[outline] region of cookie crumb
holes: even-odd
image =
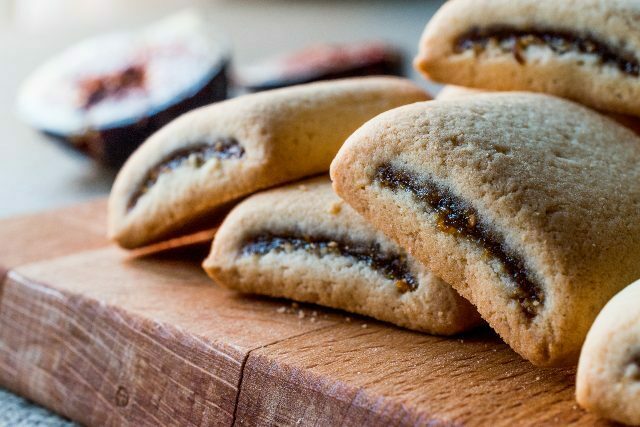
[[[282,314],[286,312],[287,308],[284,306],[279,307],[276,311],[278,311],[276,312]]]
[[[303,185],[299,185],[298,188],[301,191],[306,191],[308,190],[307,186],[302,184]]]
[[[303,310],[299,310],[298,313],[298,317],[299,319],[303,319],[305,316],[305,314]]]
[[[351,318],[349,317],[345,317],[345,321],[347,322],[351,322]]]
[[[330,206],[328,212],[331,214],[336,215],[341,212],[342,206],[343,201],[334,201]]]
[[[536,376],[535,380],[536,378],[536,381],[538,381],[542,378],[540,376]]]
[[[310,320],[311,323],[315,323],[316,322],[316,318],[315,317],[311,317]]]
[[[444,315],[443,311],[438,311],[437,316],[439,317],[443,317]]]
[[[318,316],[318,312],[314,310],[315,311],[312,311],[311,315],[312,317],[316,317]]]
[[[367,324],[363,324],[360,326],[364,329],[368,328],[368,325]]]

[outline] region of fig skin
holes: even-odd
[[[206,84],[192,96],[178,100],[164,109],[137,121],[120,126],[90,129],[83,133],[67,135],[40,130],[46,135],[60,142],[65,146],[86,154],[105,166],[116,169],[120,167],[134,150],[140,145],[152,134],[177,117],[193,109],[226,99],[229,85],[227,74],[228,60],[224,59],[219,69]]]

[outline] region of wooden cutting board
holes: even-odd
[[[603,425],[608,424],[579,408],[574,401],[574,368],[538,369],[519,357],[486,328],[455,338],[440,338],[412,332],[361,317],[308,305],[292,306],[291,302],[239,295],[218,287],[198,267],[208,248],[202,244],[131,254],[109,245],[104,238],[104,201],[97,202],[53,212],[0,221],[0,272],[4,273],[0,299],[0,384],[82,424],[93,425],[382,425]]]

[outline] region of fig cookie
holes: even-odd
[[[640,139],[631,131],[583,106],[547,95],[515,92],[473,95],[467,98],[419,103],[385,112],[363,126],[346,141],[330,168],[336,192],[369,221],[404,248],[476,306],[479,312],[513,349],[536,365],[549,366],[575,363],[589,327],[604,304],[625,285],[640,276],[640,150]]]
[[[327,171],[332,159],[348,135],[369,119],[382,112],[401,105],[427,99],[425,92],[405,79],[385,77],[340,80],[309,84],[244,96],[202,108],[183,115],[153,135],[128,160],[116,179],[109,202],[109,235],[123,247],[134,248],[173,236],[214,213],[232,201],[261,189]]]
[[[588,334],[582,350],[578,367],[576,383],[576,394],[578,403],[588,410],[610,419],[630,425],[640,425],[640,280],[622,290],[622,291],[607,303],[596,319]]]
[[[495,90],[523,90],[543,92],[575,100],[600,110],[636,115],[640,115],[640,29],[634,17],[640,15],[640,2],[628,0],[568,0],[560,2],[552,0],[451,0],[444,4],[427,25],[420,42],[419,53],[414,62],[418,70],[435,81],[451,84]]]
[[[242,292],[289,298],[294,300],[315,303],[369,316],[405,327],[434,334],[449,335],[467,330],[481,322],[477,311],[452,288],[372,227],[333,192],[328,177],[318,178],[257,194],[244,201],[229,214],[215,237],[211,253],[203,265],[208,274],[219,284]]]
[[[435,99],[442,100],[460,98],[464,98],[466,97],[489,92],[483,90],[452,85],[447,85],[439,91]],[[635,132],[636,134],[640,134],[640,117],[609,112],[598,111],[603,114]]]

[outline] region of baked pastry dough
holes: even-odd
[[[340,150],[330,169],[336,192],[356,210],[474,304],[482,316],[514,350],[537,365],[575,364],[588,329],[601,308],[615,293],[640,276],[640,138],[616,122],[574,103],[546,95],[513,92],[474,95],[466,98],[418,103],[381,114],[356,131]]]
[[[450,0],[444,4],[427,25],[420,42],[419,53],[414,62],[417,69],[431,79],[444,83],[494,90],[524,90],[547,93],[575,100],[599,110],[640,116],[640,27],[637,20],[640,15],[640,3],[632,0]]]
[[[244,96],[202,108],[183,115],[153,135],[128,160],[116,179],[109,202],[109,231],[111,238],[123,247],[134,248],[177,234],[215,213],[229,203],[258,190],[327,171],[332,159],[346,138],[362,124],[379,113],[398,106],[427,99],[425,92],[404,78],[375,78],[349,79],[303,85]]]
[[[314,179],[253,195],[232,210],[217,233],[210,255],[204,263],[204,268],[217,283],[242,292],[289,298],[298,301],[311,302],[369,316],[412,329],[440,335],[449,335],[467,330],[480,322],[480,317],[473,306],[457,294],[452,288],[379,232],[374,229],[334,193],[327,177]]]
[[[577,374],[576,389],[577,402],[583,407],[604,417],[632,425],[640,425],[640,280],[620,291],[606,306],[597,317],[588,334],[580,356]]]

